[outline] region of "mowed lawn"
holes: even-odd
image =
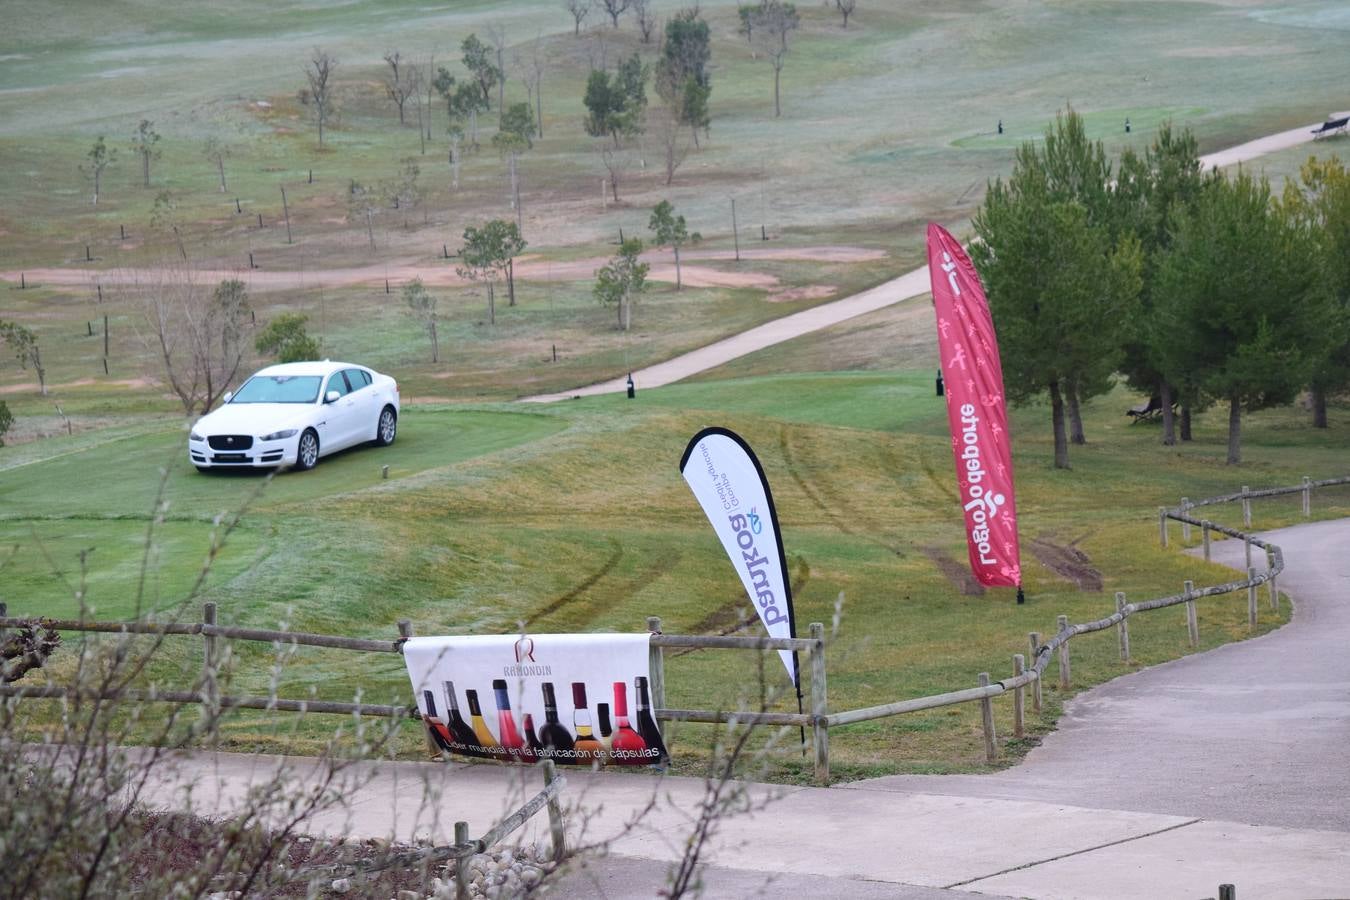
[[[222,622],[391,638],[398,618],[410,618],[418,634],[641,630],[648,615],[661,616],[669,633],[736,633],[749,610],[732,570],[675,467],[688,437],[708,423],[733,427],[757,448],[773,487],[789,555],[799,623],[840,621],[829,647],[830,708],[842,709],[973,685],[977,672],[1008,673],[1030,630],[1051,633],[1058,613],[1078,622],[1106,614],[1118,589],[1137,599],[1176,592],[1184,579],[1215,584],[1230,573],[1157,545],[1156,507],[1179,499],[1333,474],[1342,463],[1350,410],[1337,408],[1330,433],[1314,433],[1294,409],[1251,417],[1244,468],[1224,467],[1221,416],[1200,416],[1193,445],[1164,450],[1153,426],[1118,423],[1132,398],[1121,391],[1088,407],[1089,446],[1075,449],[1073,471],[1052,470],[1043,408],[1014,412],[1027,605],[1016,606],[1009,590],[962,593],[964,556],[941,410],[925,370],[737,378],[545,407],[411,410],[393,449],[358,449],[324,461],[314,472],[276,476],[201,476],[176,459],[183,436],[175,431],[134,436],[62,455],[59,441],[44,442],[52,454],[5,472],[5,537],[19,546],[5,564],[7,600],[15,613],[69,614],[79,551],[87,548],[88,602],[109,618],[133,611],[149,516],[164,465],[168,521],[151,531],[152,602],[165,609],[197,577],[215,515],[249,505],[200,595],[174,614],[195,620],[204,599],[217,601]],[[835,772],[843,778],[879,772],[966,770],[983,766],[977,709],[960,707],[841,729],[831,738]],[[396,657],[301,648],[274,671],[278,650],[235,643],[231,691],[264,693],[275,678],[280,695],[407,703],[407,679]],[[707,651],[668,656],[668,702],[675,707],[734,707],[758,696],[755,653]],[[243,714],[225,732],[228,747],[317,750],[335,722]],[[1183,616],[1165,611],[1140,617],[1132,628],[1136,667],[1188,653]],[[1202,648],[1248,636],[1244,594],[1201,604]],[[1127,672],[1109,635],[1075,642],[1075,689]],[[154,676],[167,685],[190,678],[199,660],[193,641],[173,643]],[[708,739],[705,728],[675,728],[678,765],[695,767]],[[1297,518],[1294,502],[1258,508],[1258,526]],[[1344,494],[1317,497],[1318,515],[1350,511]],[[778,777],[799,777],[803,763],[793,756],[775,764]],[[1036,732],[1050,726],[1062,697],[1048,684],[1049,709]],[[419,753],[416,727],[408,726],[401,752]],[[1263,607],[1259,634],[1283,620]],[[784,686],[770,656],[769,684]]]

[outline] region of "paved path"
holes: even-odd
[[[927,293],[930,288],[928,268],[924,266],[861,293],[773,321],[658,364],[634,371],[632,377],[637,389],[660,387],[725,364],[730,361],[776,344]],[[1264,137],[1201,157],[1202,168],[1225,167],[1312,141],[1311,130],[1322,123],[1315,124]],[[522,398],[526,402],[551,402],[585,396],[624,392],[628,379],[626,373],[621,377],[571,390]]]
[[[1080,695],[1068,704],[1056,730],[1016,768],[990,776],[927,777],[897,776],[860,782],[848,788],[950,793],[965,796],[1038,799],[1055,796],[1086,806],[1222,819],[1251,824],[1350,831],[1350,579],[1350,519],[1298,526],[1262,535],[1284,549],[1286,567],[1278,586],[1296,598],[1295,618],[1288,626],[1255,640],[1233,644],[1125,676]],[[1237,541],[1214,543],[1215,561],[1242,567],[1244,547]],[[1203,601],[1246,605],[1245,594]]]
[[[1293,622],[1276,633],[1136,673],[1086,692],[1070,703],[1059,728],[1016,769],[988,776],[881,778],[829,789],[749,784],[749,812],[728,818],[708,846],[707,896],[732,898],[770,892],[815,897],[955,900],[959,897],[1111,898],[1213,897],[1220,882],[1237,884],[1241,898],[1350,897],[1350,662],[1350,519],[1287,529],[1265,535],[1284,549],[1287,566],[1280,585],[1298,601]],[[574,845],[604,842],[611,854],[563,880],[553,897],[653,897],[680,851],[704,792],[701,779],[639,773],[568,772],[569,831]],[[388,763],[358,767],[343,790],[348,805],[318,818],[314,831],[357,838],[420,837],[449,842],[454,820],[466,820],[475,836],[540,786],[538,774],[489,765]],[[156,785],[154,799],[176,807],[187,784],[199,811],[226,812],[250,785],[281,766],[303,779],[314,761],[225,754],[193,754],[182,759],[179,778]],[[1241,544],[1215,543],[1216,559],[1241,564]],[[546,839],[546,818],[540,816],[522,834],[530,842]]]

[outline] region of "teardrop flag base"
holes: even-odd
[[[1016,602],[1020,605],[1025,603],[1025,596],[1023,590],[1021,586],[1019,586],[1017,591],[1017,595]]]

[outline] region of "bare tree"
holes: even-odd
[[[146,302],[145,315],[170,386],[182,404],[186,415],[207,412],[228,388],[238,373],[245,351],[244,331],[251,319],[247,294],[243,282],[237,279],[222,280],[213,291],[201,283],[195,273],[186,266],[165,266],[160,269],[158,283],[150,286]]]
[[[788,36],[800,26],[800,19],[794,4],[781,2],[777,0],[770,0],[752,13],[753,31],[752,43],[762,52],[774,68],[774,87],[775,117],[781,116],[780,88],[781,73],[788,51]]]
[[[681,121],[679,111],[666,104],[658,108],[652,120],[649,132],[662,155],[666,178],[664,183],[669,186],[677,169],[684,161],[690,151],[690,141]]]
[[[574,36],[579,36],[579,32],[580,26],[590,11],[592,7],[590,0],[565,0],[564,6],[574,19]]]
[[[382,210],[380,192],[353,179],[350,183],[347,206],[348,221],[353,224],[360,223],[365,225],[371,250],[376,250],[376,245],[373,233],[373,219]]]
[[[638,162],[635,151],[627,147],[616,147],[604,142],[596,147],[602,165],[606,173],[614,202],[620,202],[619,191],[621,184],[625,183],[629,174]]]
[[[856,8],[856,0],[835,0],[836,9],[841,13],[843,20],[842,28],[847,29],[849,18]]]
[[[542,35],[537,33],[535,39],[530,42],[527,56],[518,51],[516,55],[516,62],[525,73],[524,78],[527,91],[527,99],[533,107],[536,117],[535,133],[541,140],[544,135],[543,131],[541,89],[546,63],[544,52]]]
[[[88,166],[80,165],[81,171],[91,176],[94,184],[93,201],[94,206],[99,203],[101,176],[104,170],[116,160],[116,150],[107,146],[104,136],[100,135],[95,141],[87,156],[90,162]]]
[[[657,17],[651,5],[651,0],[630,0],[635,19],[643,44],[649,44],[656,28],[657,22]]]
[[[504,27],[499,23],[492,23],[487,26],[487,32],[495,54],[497,79],[498,106],[499,116],[503,115],[505,110],[504,99],[504,86],[506,78],[504,66],[504,52],[506,45],[506,35]]]
[[[227,188],[223,162],[225,158],[229,156],[229,147],[213,136],[207,139],[203,146],[203,156],[209,161],[214,163],[218,171],[219,187],[219,192],[225,192]]]
[[[631,7],[633,0],[599,0],[606,14],[611,18],[612,27],[617,29],[619,17]]]
[[[317,121],[319,145],[323,145],[324,128],[332,109],[333,76],[338,64],[337,58],[318,47],[314,47],[305,69],[305,73],[309,87],[308,96],[315,108],[315,116]]]
[[[403,287],[403,298],[409,309],[409,313],[425,328],[432,345],[432,364],[439,363],[437,328],[437,297],[427,291],[421,279],[417,278]]]
[[[390,71],[385,73],[384,84],[387,94],[398,110],[400,125],[405,125],[405,106],[408,99],[415,95],[417,88],[415,67],[403,64],[401,53],[397,49],[385,52],[383,59],[388,64]]]

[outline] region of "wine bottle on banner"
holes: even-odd
[[[525,757],[522,752],[526,745],[523,737],[517,727],[510,705],[507,684],[504,679],[495,679],[492,684],[498,711],[498,740],[502,747],[507,750],[509,756],[514,759],[521,759]]]
[[[433,692],[429,690],[424,690],[424,698],[426,705],[426,713],[423,717],[435,744],[441,749],[449,752],[448,743],[450,739],[450,735],[443,720],[437,714]]]
[[[459,708],[453,682],[449,681],[443,681],[443,689],[446,696],[448,725],[453,739],[456,743],[463,744],[465,748],[461,752],[477,755],[483,755],[481,746],[471,726],[464,719]]]
[[[670,758],[652,712],[649,695],[648,678],[638,675],[635,679],[635,691],[637,699],[637,729],[647,747],[659,750],[659,757],[652,759],[653,764],[664,766],[669,763]]]
[[[598,703],[596,708],[597,730],[599,738],[607,753],[611,748],[613,732],[610,715],[610,707],[608,703]]]
[[[499,749],[500,745],[489,729],[482,715],[477,690],[469,689],[465,691],[470,713],[470,724],[479,744],[486,750],[485,755],[496,757],[503,755],[492,751]]]
[[[536,733],[532,714],[526,713],[523,718],[525,733],[526,744],[529,752],[534,758],[545,758],[544,747]]]
[[[647,762],[646,742],[630,724],[625,681],[613,682],[614,698],[615,728],[611,741],[610,757],[613,762],[628,765],[635,765]]]
[[[553,757],[565,762],[570,762],[574,744],[573,735],[560,723],[554,686],[551,682],[545,682],[541,685],[545,706],[545,722],[540,731],[540,741],[546,749],[545,756]]]
[[[574,713],[574,724],[576,735],[574,746],[576,761],[582,763],[593,763],[604,764],[604,747],[594,734],[587,700],[586,687],[583,682],[573,682],[572,686]]]

